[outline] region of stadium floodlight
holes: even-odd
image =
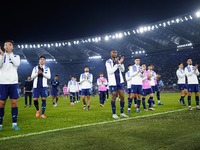
[[[48,46],[46,45],[48,44],[44,44],[44,47]]]
[[[180,17],[181,22],[183,22],[185,21],[181,18]]]
[[[170,21],[168,21],[167,24],[170,25]]]
[[[128,30],[127,34],[130,35],[130,32]]]
[[[105,39],[106,41],[110,39],[109,38],[108,36],[105,36]]]
[[[122,38],[123,37],[122,33],[120,33],[118,34],[119,38]]]
[[[154,24],[151,28],[153,31],[155,27],[154,28]]]
[[[192,21],[193,17],[190,15],[189,16],[189,17]]]
[[[134,52],[131,53],[134,54]]]
[[[92,41],[95,42],[95,40],[96,39],[92,38]]]
[[[55,46],[58,47],[58,43],[55,43]]]
[[[200,11],[197,11],[196,14],[197,18],[199,18],[200,16]]]
[[[139,29],[135,30],[138,32],[136,33],[140,33]]]
[[[176,22],[179,23],[180,19],[178,18],[177,17]]]
[[[133,33],[136,34],[136,32],[137,31],[133,30]]]
[[[185,17],[185,20],[188,21],[188,19],[189,18]]]
[[[32,45],[28,46],[31,48],[32,48]]]
[[[89,57],[89,59],[100,59],[102,57],[100,56],[93,56]]]
[[[49,49],[51,47],[49,43],[48,46]]]
[[[145,53],[144,49],[142,52]]]
[[[166,27],[166,23],[164,21],[163,23],[163,27]]]
[[[36,45],[34,43],[33,48],[36,48]]]
[[[101,41],[101,37],[99,37],[98,40]]]
[[[147,30],[150,31],[151,29],[150,25],[149,27],[148,25]]]
[[[138,51],[136,51],[135,54],[138,54]]]
[[[98,42],[98,38],[96,36],[95,41],[96,42]]]
[[[158,30],[158,26],[156,25],[155,26]]]
[[[76,41],[74,41],[74,45],[76,45]]]
[[[117,39],[119,37],[118,33],[116,33],[115,36]]]
[[[79,41],[77,39],[76,43],[79,44]]]
[[[91,42],[91,39],[89,37],[88,42]]]
[[[28,45],[25,45],[25,48],[28,48]]]
[[[21,48],[24,48],[24,45],[21,45]]]
[[[52,46],[54,46],[53,42],[51,45]]]
[[[68,46],[71,46],[71,44],[72,43],[68,42]]]
[[[171,23],[174,23],[176,21],[172,20],[171,19]]]
[[[146,32],[147,31],[147,27],[144,27],[144,31]]]
[[[18,48],[20,48],[20,45],[18,45]]]
[[[115,39],[115,36],[113,34],[112,38]]]
[[[63,41],[62,45],[65,46],[65,43]]]
[[[40,48],[40,44],[38,44],[37,47]]]
[[[139,29],[140,33],[143,33],[144,31],[143,27],[140,27]]]
[[[143,52],[139,51],[139,55],[140,54]]]
[[[59,48],[61,45],[61,43],[59,43]]]
[[[127,36],[127,34],[128,33],[124,32],[124,35]],[[134,30],[133,29],[133,31],[134,31]]]

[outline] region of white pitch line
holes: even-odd
[[[167,114],[170,113],[178,112],[183,111],[189,109],[187,108],[183,109],[181,109],[169,111],[163,112],[152,114],[140,116],[125,118],[116,120],[108,121],[100,122],[96,123],[86,124],[74,126],[62,128],[49,130],[38,132],[25,134],[13,136],[6,137],[0,138],[0,141],[5,140],[13,139],[17,138],[30,136],[35,135],[39,135],[41,134],[55,132],[65,130],[74,129],[84,127],[94,126],[97,125],[108,124],[110,123],[123,121],[135,119],[142,118],[150,117],[154,116]]]

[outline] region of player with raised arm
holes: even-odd
[[[20,63],[20,57],[17,55],[13,54],[12,50],[13,52],[14,46],[13,48],[14,41],[11,40],[5,41],[4,45],[5,53],[1,50],[1,46],[0,49],[0,131],[2,131],[2,126],[4,114],[4,110],[6,103],[7,98],[9,97],[11,102],[11,106],[12,122],[12,129],[15,130],[19,130],[21,129],[17,126],[18,110],[18,106],[17,104],[19,96],[19,90],[18,77],[17,68],[19,67]]]
[[[51,93],[53,105],[55,107],[57,107],[58,98],[59,94],[60,86],[60,82],[58,80],[59,76],[58,78],[58,75],[55,75],[54,79],[52,79],[49,86],[49,90]],[[55,98],[56,96],[56,100],[55,102]]]
[[[141,95],[143,91],[142,88],[142,80],[144,75],[142,74],[144,73],[143,69],[140,65],[140,58],[135,58],[134,62],[136,63],[134,65],[130,67],[130,74],[132,79],[131,86],[131,97],[130,97],[131,99],[135,98],[136,99],[137,97],[137,111],[135,111],[141,113],[140,109],[138,108],[140,108],[141,100]],[[131,111],[131,108],[128,108],[128,113],[132,112]]]
[[[48,97],[47,89],[48,85],[47,84],[47,80],[51,78],[51,74],[50,69],[49,67],[45,66],[46,58],[45,56],[40,56],[39,61],[39,65],[34,67],[31,76],[31,78],[34,79],[33,84],[33,96],[34,104],[36,108],[37,112],[36,113],[36,117],[39,117],[39,112],[40,112],[38,99],[40,95],[41,96],[42,102],[42,109],[41,118],[46,118],[46,116],[44,114],[46,107],[46,97]]]
[[[107,79],[103,77],[103,73],[102,72],[98,75],[101,77],[97,79],[97,82],[99,94],[100,106],[103,107],[104,105],[105,99],[106,101],[106,92],[107,88],[106,87],[107,83]]]
[[[146,65],[144,64],[142,64],[142,66],[144,73],[143,73],[144,75],[142,83],[143,92],[142,95],[142,102],[144,110],[145,111],[147,111],[145,104],[145,99],[148,94],[149,96],[149,101],[148,99],[149,106],[149,110],[153,110],[154,111],[155,109],[151,107],[152,102],[153,98],[153,92],[151,88],[151,85],[150,80],[153,75],[152,73],[151,75],[149,71],[146,71]]]
[[[71,76],[71,79],[68,83],[68,89],[67,90],[69,95],[70,93],[70,105],[73,106],[75,101],[76,92],[78,91],[78,86],[76,81],[75,80],[74,76]]]
[[[116,100],[115,102],[117,94],[118,93],[121,100],[120,101],[121,110],[120,117],[128,117],[128,116],[124,114],[124,104],[125,106],[124,95],[123,86],[124,80],[122,74],[125,70],[123,62],[124,61],[124,57],[121,57],[120,61],[118,56],[117,58],[117,52],[116,50],[112,50],[110,54],[111,54],[111,59],[110,59],[106,61],[106,67],[109,84],[109,86],[112,97],[111,103],[113,115],[112,118],[117,119],[119,118],[116,113],[116,104],[115,106]]]
[[[90,101],[91,91],[93,79],[93,75],[90,73],[89,72],[89,67],[86,66],[84,69],[84,73],[80,75],[80,82],[82,91],[81,91],[83,103],[84,104],[83,106],[83,110],[84,108],[85,110],[86,106],[87,104],[87,110],[89,111],[90,109]],[[87,103],[86,105],[85,97],[87,96]]]
[[[180,100],[178,100],[179,103],[184,106],[188,106],[185,104],[184,98],[187,94],[187,90],[186,81],[185,77],[186,79],[185,70],[183,64],[184,63],[179,63],[178,66],[179,68],[176,72],[177,78],[178,76],[178,81],[177,83],[181,92],[181,96]]]
[[[192,110],[191,103],[191,98],[192,92],[195,92],[196,108],[198,110],[200,110],[199,103],[199,82],[197,76],[199,76],[198,65],[193,66],[192,63],[192,59],[190,58],[188,58],[187,61],[188,66],[186,67],[185,68],[185,73],[187,77],[188,83],[188,100],[189,110]]]

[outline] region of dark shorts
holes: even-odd
[[[115,86],[109,86],[110,91],[113,92],[114,92],[118,90],[123,90],[123,85],[124,84],[120,83]]]
[[[151,88],[153,92],[154,94],[156,90],[156,87],[155,86],[151,86]]]
[[[75,96],[76,96],[76,92],[70,92],[70,95]]]
[[[81,91],[81,95],[84,96],[92,95],[91,94],[91,89],[82,89]]]
[[[151,88],[149,89],[143,89],[143,93],[142,94],[143,96],[147,96],[148,94],[152,94],[153,92]]]
[[[187,85],[185,84],[178,84],[179,88],[179,90],[182,90],[187,89]]]
[[[19,92],[19,84],[0,84],[0,100],[6,100],[8,97],[8,95],[10,99],[18,99],[20,97]]]
[[[199,85],[197,84],[188,84],[188,92],[199,92]]]
[[[131,88],[128,88],[127,90],[127,94],[131,94]]]
[[[58,90],[56,89],[51,89],[51,95],[54,96],[58,96]]]
[[[143,92],[142,85],[131,85],[131,93],[136,94],[142,94]]]
[[[81,90],[79,90],[79,95],[81,95]]]
[[[43,87],[39,88],[33,88],[33,98],[39,98],[39,96],[44,97],[48,97],[47,87]]]
[[[159,89],[158,85],[155,85],[155,91],[159,91]]]

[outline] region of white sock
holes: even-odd
[[[131,108],[128,108],[128,110],[131,110]]]
[[[18,124],[16,123],[12,123],[13,126]]]
[[[1,128],[3,126],[1,125],[0,125]]]
[[[139,110],[139,108],[136,109]]]
[[[158,100],[158,103],[160,103],[160,100]]]

